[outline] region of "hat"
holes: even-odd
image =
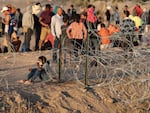
[[[109,10],[111,9],[111,6],[109,6],[105,7]]]
[[[8,7],[4,6],[1,11],[2,12],[9,10]]]
[[[40,13],[42,9],[40,5],[33,5],[32,8],[32,13],[37,15],[38,14]]]

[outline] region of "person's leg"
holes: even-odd
[[[81,53],[79,54],[82,54],[83,44],[84,44],[82,39],[77,39],[77,48],[81,50],[80,51]]]
[[[27,80],[30,80],[34,75],[37,69],[38,68],[33,68],[29,74],[27,76]]]
[[[7,48],[7,52],[11,52],[12,51],[11,46],[11,39],[9,34],[7,33],[5,33],[6,41],[7,45],[8,46],[4,48]]]
[[[39,43],[39,50],[41,50],[42,45],[47,35],[49,30],[47,28],[43,27],[41,29],[41,33]]]
[[[78,43],[76,39],[73,40],[74,48],[74,53],[75,57],[78,57]]]
[[[40,76],[39,77],[40,79],[45,81],[50,79],[51,81],[52,77],[49,77],[47,73],[46,74],[45,70],[42,70]]]
[[[39,42],[41,33],[41,29],[40,25],[37,29],[36,27],[35,34],[36,39],[35,42],[35,50],[38,50],[39,48]]]
[[[92,36],[89,41],[89,49],[90,47],[89,51],[89,55],[94,55],[94,49],[95,51],[94,42],[94,38]]]
[[[25,38],[26,44],[25,42],[26,50],[29,51],[30,51],[30,47],[31,35],[32,37],[33,30],[29,28],[26,34],[26,38],[25,36],[26,40]]]
[[[35,81],[36,78],[41,76],[41,70],[36,69],[36,70],[32,77],[31,78],[31,82]]]

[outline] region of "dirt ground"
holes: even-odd
[[[49,82],[42,82],[38,80],[35,83],[28,85],[18,83],[17,81],[22,79],[26,79],[28,73],[30,68],[36,67],[36,63],[39,56],[42,55],[46,56],[48,60],[50,60],[51,65],[54,70],[58,70],[58,64],[52,63],[52,51],[40,51],[24,53],[19,52],[17,53],[12,53],[0,54],[0,113],[149,113],[150,109],[150,75],[149,76],[150,70],[150,46],[142,48],[139,56],[132,59],[133,62],[128,62],[127,65],[119,65],[114,71],[110,70],[116,68],[107,66],[103,69],[108,72],[108,74],[112,75],[116,72],[120,73],[119,69],[124,69],[125,78],[124,76],[119,79],[120,75],[117,79],[110,76],[105,80],[105,76],[101,78],[99,77],[99,84],[92,87],[88,87],[84,86],[84,81],[80,81],[74,77],[78,77],[75,72],[69,71],[70,75],[67,76],[69,80],[60,82],[58,82],[58,74],[55,74],[56,80]],[[116,58],[109,56],[109,52],[111,54],[112,51],[119,51],[115,55],[120,55],[121,51],[115,48],[116,49],[110,49],[106,55],[106,58],[114,58],[114,60],[118,61],[117,56]],[[26,4],[26,1],[18,0],[12,0],[14,4],[20,4],[16,6],[24,7],[24,4]],[[32,45],[31,48],[34,49],[35,38],[33,34],[31,42]],[[136,72],[130,71],[132,73],[125,73],[126,69],[133,70],[136,68]],[[95,69],[100,70],[103,66],[100,67],[89,68],[89,70]],[[0,7],[10,0],[6,0],[5,2],[1,1]],[[137,73],[141,76],[128,76]],[[23,41],[24,37],[22,36],[19,38]],[[97,8],[98,6],[97,1],[95,4]],[[131,2],[127,2],[131,7]],[[76,62],[73,62],[72,65],[76,64]],[[70,68],[74,68],[70,64]],[[91,70],[91,75],[94,74]],[[119,5],[121,8],[125,3],[123,5]],[[140,72],[137,70],[141,68]],[[0,38],[1,41],[4,38]],[[132,67],[136,65],[138,67]],[[85,67],[79,67],[83,69]],[[78,75],[83,76],[82,74]],[[149,7],[149,5],[146,6]],[[65,67],[62,68],[65,69]]]

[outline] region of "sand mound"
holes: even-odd
[[[31,86],[26,86],[12,87],[15,89],[11,89],[8,91],[4,91],[0,93],[0,101],[1,99],[0,106],[0,110],[2,113],[6,113],[11,111],[11,113],[27,113],[25,112],[32,113],[85,113],[83,112],[90,113],[94,113],[109,112],[114,113],[118,112],[119,113],[128,112],[132,111],[133,113],[137,112],[138,113],[145,113],[149,111],[149,99],[147,99],[140,101],[140,99],[138,104],[133,103],[127,104],[116,98],[110,96],[110,92],[107,88],[103,88],[85,89],[78,84],[74,82],[70,82],[72,83],[62,83],[38,84]]]

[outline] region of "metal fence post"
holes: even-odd
[[[88,61],[89,57],[88,59],[89,49],[89,35],[87,36],[86,47],[86,57],[85,61],[86,59],[85,64],[85,86],[88,86]]]
[[[61,80],[61,76],[62,72],[61,74],[62,68],[62,37],[60,37],[60,42],[59,55],[59,67],[58,72],[59,70],[58,74],[58,78],[60,82]]]

